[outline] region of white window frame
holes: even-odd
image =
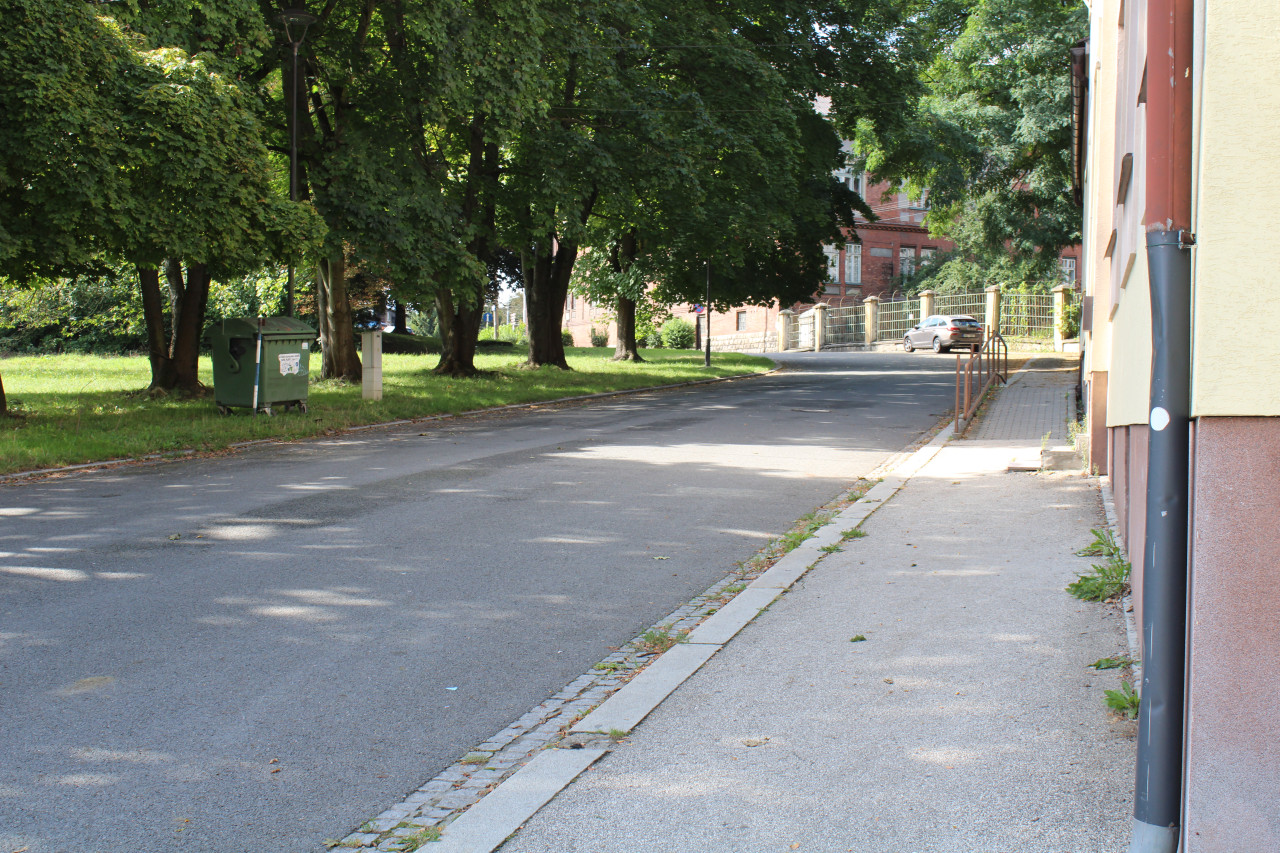
[[[845,285],[860,285],[862,270],[862,244],[849,244],[845,250]]]
[[[827,269],[828,281],[833,282],[838,282],[839,278],[840,264],[839,250],[832,246],[824,246],[823,250],[827,260]]]
[[[899,275],[904,277],[912,274],[916,268],[916,247],[899,247]]]
[[[1077,279],[1077,259],[1073,257],[1062,257],[1059,260],[1061,278],[1065,283],[1074,284]]]

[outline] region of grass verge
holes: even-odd
[[[758,356],[715,354],[711,369],[704,368],[701,353],[677,350],[646,350],[647,363],[611,362],[612,349],[572,348],[567,353],[572,371],[520,369],[523,353],[477,354],[476,365],[486,374],[467,380],[433,375],[437,355],[383,355],[383,400],[362,400],[360,387],[333,381],[312,381],[309,392],[309,412],[251,416],[242,410],[228,416],[218,415],[212,395],[201,399],[151,398],[140,392],[150,381],[147,358],[73,355],[9,357],[0,361],[0,368],[13,417],[0,419],[0,474],[124,458],[188,451],[215,452],[240,442],[267,439],[293,440],[333,433],[353,426],[474,411],[492,407],[767,371],[773,363]],[[211,387],[213,378],[208,358],[201,358],[201,379]]]

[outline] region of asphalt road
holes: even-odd
[[[952,401],[952,359],[924,354],[824,353],[788,356],[786,370],[766,377],[598,402],[359,432],[325,440],[258,447],[227,457],[103,471],[0,487],[0,853],[315,851],[384,809],[723,575],[773,536],[937,423]]]

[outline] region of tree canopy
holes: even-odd
[[[1069,47],[1084,36],[1088,21],[1084,7],[1055,0],[918,0],[912,10],[920,46],[933,58],[923,67],[921,92],[901,105],[902,119],[888,125],[864,116],[842,116],[842,125],[866,158],[868,169],[881,177],[901,181],[916,195],[927,188],[930,210],[926,222],[932,233],[954,240],[959,251],[933,266],[932,274],[949,289],[971,283],[1017,283],[1053,278],[1059,251],[1080,241],[1080,213],[1070,194],[1070,98]]]

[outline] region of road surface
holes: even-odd
[[[35,853],[314,851],[381,811],[726,573],[775,535],[937,423],[952,401],[951,359],[897,353],[790,355],[784,371],[765,377],[601,401],[358,432],[322,440],[250,448],[231,456],[99,471],[0,488],[0,851]]]

